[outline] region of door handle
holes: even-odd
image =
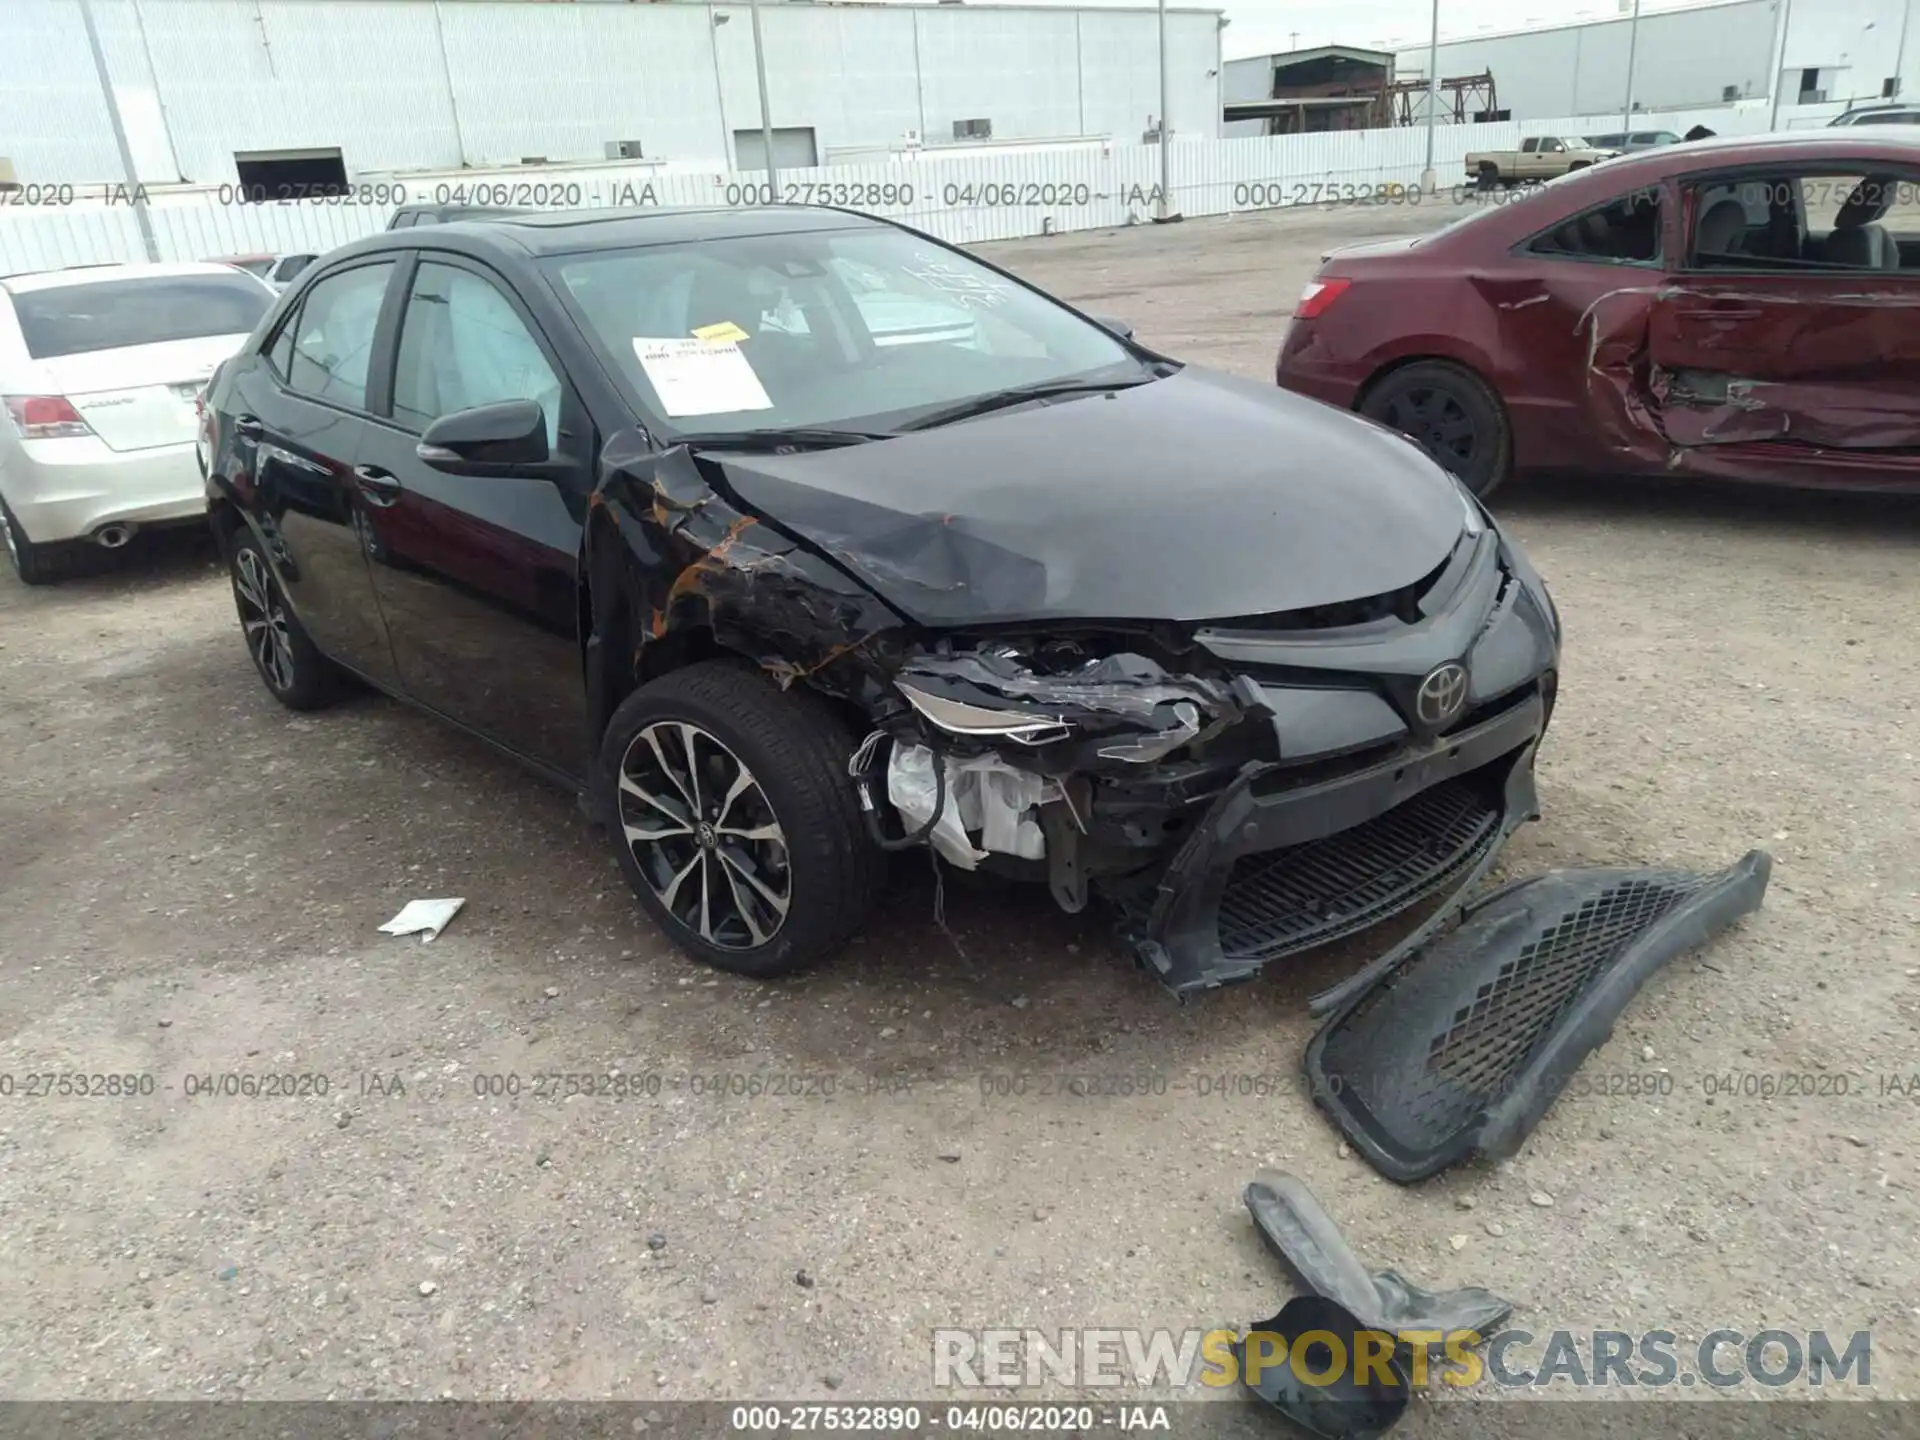
[[[1675,312],[1678,318],[1690,320],[1713,321],[1751,320],[1761,318],[1763,312],[1757,307],[1730,305],[1726,306],[1708,306],[1682,309]]]
[[[389,472],[373,466],[355,466],[353,474],[363,495],[370,504],[383,507],[390,506],[397,502],[402,490],[401,482]]]
[[[234,430],[239,436],[252,440],[258,440],[264,433],[264,426],[260,420],[250,414],[241,414],[234,419]]]

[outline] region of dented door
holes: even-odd
[[[1831,450],[1878,453],[1842,457],[1849,470],[1870,459],[1920,477],[1920,275],[1892,272],[1876,274],[1680,276],[1656,298],[1650,315],[1648,384],[1655,413],[1668,442],[1680,447],[1761,446],[1753,462],[1799,469],[1832,464]]]

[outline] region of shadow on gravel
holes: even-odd
[[[53,584],[31,588],[18,585],[9,571],[4,577],[13,592],[13,602],[59,603],[77,598],[132,597],[202,582],[222,572],[218,548],[210,529],[198,526],[137,533],[129,544],[114,552],[91,545],[83,549],[73,571]]]
[[[1920,540],[1920,495],[1794,490],[1713,481],[1624,478],[1547,477],[1512,480],[1494,496],[1493,509],[1502,518],[1534,517],[1605,522],[1640,521],[1655,523],[1697,521],[1749,529],[1801,528],[1828,531],[1834,538],[1865,537]]]

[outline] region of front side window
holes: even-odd
[[[1814,270],[1920,271],[1920,180],[1893,172],[1785,170],[1702,185],[1695,189],[1691,251],[1695,269],[1741,269],[1792,272]]]
[[[394,383],[393,420],[419,433],[436,419],[458,411],[508,400],[529,399],[540,403],[546,422],[550,449],[557,446],[562,389],[559,378],[517,312],[494,283],[463,268],[427,261],[417,267],[402,322]]]
[[[39,359],[217,336],[249,335],[273,301],[273,294],[252,276],[231,272],[147,277],[18,290],[11,297],[29,357]]]
[[[395,265],[391,260],[349,269],[323,277],[309,289],[292,327],[293,339],[286,368],[289,387],[310,397],[354,409],[364,409],[373,340],[384,295]]]
[[[644,410],[665,417],[676,429],[726,432],[765,427],[910,422],[915,412],[941,409],[1014,387],[1076,379],[1143,379],[1146,368],[1112,334],[966,256],[903,231],[877,226],[729,238],[560,258],[550,263],[560,289],[583,329],[596,338]]]

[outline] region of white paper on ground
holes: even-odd
[[[668,416],[719,414],[772,408],[772,402],[738,343],[717,343],[697,338],[662,338],[636,337],[631,342],[644,371]]]
[[[422,932],[423,943],[434,940],[464,904],[463,897],[411,901],[391,920],[378,928],[383,932],[398,936]]]

